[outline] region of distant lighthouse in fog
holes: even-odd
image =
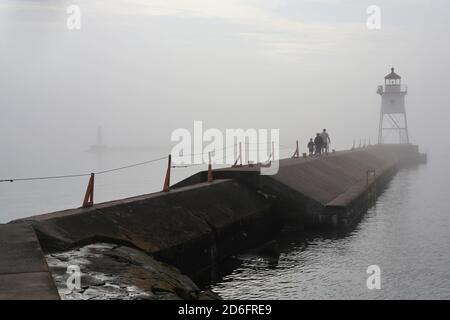
[[[405,97],[407,93],[407,87],[401,85],[401,77],[394,72],[394,68],[391,68],[391,73],[385,76],[385,84],[378,86],[377,92],[381,97],[381,104],[378,141],[379,144],[388,143],[392,143],[409,144],[409,139],[405,106]]]
[[[103,144],[103,140],[102,127],[100,126],[98,126],[97,131],[97,143],[91,146],[88,151],[93,152],[104,152],[108,150],[108,148],[107,146]]]

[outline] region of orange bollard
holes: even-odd
[[[168,160],[168,165],[165,178],[163,189],[163,192],[169,192],[170,190],[170,183],[171,165],[171,156],[169,153]]]
[[[298,158],[299,156],[299,149],[298,140],[296,140],[296,149],[293,156],[291,157],[294,158]]]
[[[95,175],[96,174],[92,173],[91,174],[86,191],[84,199],[82,206],[84,208],[92,207],[93,206],[94,190],[94,179]]]
[[[236,160],[232,167],[242,167],[242,144],[243,143],[239,142],[239,155]],[[238,164],[239,161],[239,166]]]
[[[212,166],[211,163],[211,152],[208,153],[209,157],[208,172],[207,180],[209,183],[213,182]]]

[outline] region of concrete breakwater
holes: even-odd
[[[275,175],[260,175],[259,168],[246,166],[238,168],[230,168],[214,171],[214,177],[222,179],[235,179],[248,188],[257,190],[271,200],[273,213],[285,223],[295,223],[303,226],[308,229],[335,228],[349,228],[365,210],[370,205],[392,176],[402,167],[426,162],[426,155],[419,153],[418,146],[410,145],[378,145],[365,148],[331,153],[327,156],[284,159],[279,161],[279,172]],[[192,185],[206,180],[207,172],[203,171],[196,174],[175,185],[174,188]]]
[[[96,243],[111,243],[121,247],[131,247],[152,256],[159,261],[173,265],[194,279],[204,272],[213,271],[224,258],[267,241],[284,224],[295,224],[304,228],[345,228],[351,226],[362,214],[390,178],[402,166],[424,161],[417,147],[410,145],[384,145],[348,151],[338,152],[318,158],[296,158],[281,160],[278,174],[271,176],[260,176],[258,166],[221,169],[213,172],[215,182],[206,183],[206,172],[201,172],[177,184],[167,193],[162,192],[99,204],[91,208],[67,210],[18,220],[1,227],[8,228],[27,225],[37,236],[34,245],[39,245],[46,254],[54,254]],[[14,265],[27,257],[10,258],[9,264],[0,276],[0,292],[18,283],[2,280],[5,274],[14,273]],[[0,253],[2,259],[6,256],[2,245]],[[26,284],[22,283],[24,295],[27,291]]]
[[[122,269],[132,270],[135,277],[127,276],[134,282],[127,287],[137,287],[142,291],[138,298],[193,298],[212,297],[202,293],[180,273],[170,266],[174,266],[196,280],[210,273],[215,275],[217,262],[239,251],[256,245],[265,239],[278,226],[271,210],[271,203],[255,190],[247,189],[234,180],[218,180],[211,183],[202,183],[167,192],[162,192],[98,204],[90,208],[80,208],[40,215],[14,221],[2,227],[14,233],[14,228],[27,227],[33,233],[35,241],[32,245],[39,247],[40,254],[30,257],[25,254],[9,259],[4,275],[0,275],[0,298],[38,298],[39,292],[30,296],[29,283],[18,282],[18,278],[6,278],[6,274],[15,274],[16,265],[34,259],[45,261],[44,252],[58,286],[59,294],[65,299],[109,298],[115,293],[117,298],[129,296],[122,287],[125,273]],[[65,262],[66,268],[72,264],[89,266],[80,271],[87,272],[86,279],[96,278],[92,282],[98,284],[74,293],[66,293],[63,266],[61,262]],[[38,288],[43,298],[58,297],[51,276],[46,278],[45,286]],[[152,257],[155,261],[139,257],[136,250]],[[0,257],[11,251],[0,245]],[[102,249],[104,243],[114,244],[118,247]],[[157,268],[166,272],[150,273],[146,269],[154,270]],[[89,248],[89,244],[100,244],[100,248]],[[80,257],[77,250],[88,253],[85,257]],[[21,292],[13,295],[12,289]],[[119,276],[112,277],[107,275],[112,273]],[[129,268],[138,265],[142,268]],[[105,285],[108,279],[112,283]],[[141,278],[149,280],[144,283]],[[89,254],[95,249],[95,254]]]
[[[31,224],[36,233],[45,252],[59,252],[97,242],[105,242],[119,244],[137,248],[158,259],[176,266],[191,276],[195,276],[205,268],[209,268],[212,261],[219,261],[241,249],[246,245],[255,245],[260,237],[273,229],[275,218],[271,211],[271,203],[255,191],[241,186],[238,182],[231,180],[218,180],[211,183],[202,183],[178,189],[167,193],[163,192],[99,204],[87,209],[81,208],[35,216],[17,221]]]
[[[308,228],[320,229],[325,228],[338,228],[345,229],[351,227],[373,202],[389,180],[402,167],[412,165],[426,161],[426,155],[418,153],[418,146],[406,145],[381,145],[354,151],[343,151],[327,157],[322,157],[317,160],[310,160],[299,163],[299,159],[291,159],[281,162],[280,171],[276,176],[263,176],[261,189],[276,195],[278,199],[276,204],[278,212],[287,220],[297,220]]]

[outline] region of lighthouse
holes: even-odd
[[[381,104],[378,141],[379,144],[390,143],[409,144],[409,139],[405,106],[405,97],[407,93],[407,87],[401,84],[401,76],[394,72],[394,68],[391,68],[391,73],[385,76],[385,81],[384,85],[379,85],[377,92],[381,97]]]

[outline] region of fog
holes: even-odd
[[[380,105],[376,89],[392,66],[408,86],[407,111],[411,141],[427,152],[449,146],[443,137],[449,116],[449,69],[450,43],[448,39],[450,8],[449,1],[379,0],[381,11],[381,30],[369,30],[366,26],[368,1],[354,0],[215,0],[90,0],[56,1],[1,0],[0,9],[0,147],[4,164],[14,162],[24,154],[30,157],[44,154],[56,161],[65,151],[83,151],[96,142],[97,126],[102,125],[105,144],[118,146],[135,145],[171,146],[170,135],[175,128],[192,129],[194,120],[202,120],[205,128],[279,128],[282,145],[299,139],[302,147],[313,134],[327,127],[335,149],[350,148],[354,139],[369,139],[376,142]],[[81,30],[68,30],[66,7],[76,3],[81,9]],[[1,166],[1,176],[8,176],[11,166]]]
[[[447,135],[450,112],[450,0],[11,0],[0,0],[0,233],[0,298],[51,297],[51,272],[62,299],[108,299],[114,297],[140,299],[160,299],[198,296],[196,286],[185,276],[122,249],[103,251],[103,244],[96,242],[91,260],[85,249],[53,255],[53,249],[94,241],[133,243],[169,263],[176,260],[176,266],[196,281],[210,276],[213,280],[197,298],[211,298],[209,289],[227,299],[450,299],[450,203],[448,199],[450,144]],[[43,250],[26,229],[1,225],[20,218],[161,191],[207,167],[206,162],[184,166],[165,160],[175,143],[169,140],[174,130],[185,128],[193,133],[195,121],[203,121],[203,129],[216,128],[225,134],[227,129],[279,129],[282,156],[292,156],[298,139],[302,154],[309,139],[326,127],[334,150],[350,149],[354,141],[377,142],[381,100],[376,90],[393,66],[408,89],[406,104],[410,141],[428,154],[428,163],[406,168],[385,152],[362,153],[313,161],[297,167],[304,159],[286,161],[288,168],[273,180],[261,180],[262,188],[251,188],[257,181],[247,174],[241,186],[203,184],[177,199],[177,193],[129,201],[57,214],[68,218],[47,220],[35,228]],[[381,11],[380,29],[371,29],[366,25],[370,5],[378,5]],[[69,7],[81,9],[81,29],[67,28],[73,12],[66,11]],[[211,268],[189,263],[189,257],[203,261],[211,252]],[[399,99],[385,94],[383,107],[397,108]],[[146,212],[158,223],[140,231],[137,221],[150,222]],[[125,272],[140,277],[118,287]],[[253,250],[239,250],[260,240],[268,242]],[[93,152],[100,126],[103,141],[110,149],[96,145]],[[105,226],[86,228],[82,224],[104,221]],[[21,258],[30,268],[13,268]],[[173,214],[166,226],[159,214]],[[126,272],[114,271],[124,264],[134,267]],[[140,294],[142,288],[156,290],[148,295]],[[91,263],[96,268],[85,270],[83,261]],[[62,277],[67,262],[69,279]],[[155,235],[144,234],[146,230],[157,230]],[[48,269],[40,251],[46,252]],[[84,212],[78,223],[73,216]],[[366,158],[371,167],[360,164]],[[337,232],[327,232],[333,224]],[[172,253],[183,254],[171,260]],[[71,292],[82,280],[83,286]],[[379,161],[386,153],[388,161]],[[113,214],[106,220],[99,216]]]

